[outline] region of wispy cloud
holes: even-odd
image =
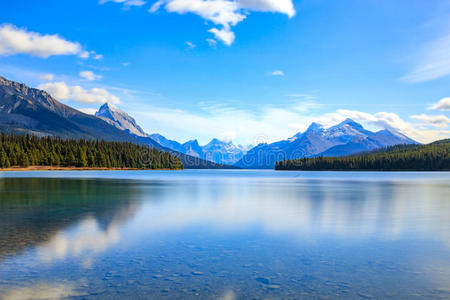
[[[405,75],[402,80],[413,83],[422,82],[433,80],[447,76],[450,74],[450,35],[446,35],[431,42],[421,49],[419,53],[416,56],[416,62],[411,72]]]
[[[152,107],[141,108],[132,112],[142,124],[145,127],[151,128],[151,132],[158,132],[183,142],[186,138],[199,137],[201,142],[207,142],[211,137],[231,136],[237,143],[246,144],[254,144],[256,140],[260,141],[273,142],[286,139],[299,132],[303,131],[313,122],[322,123],[325,127],[334,125],[346,119],[351,118],[372,130],[376,130],[388,128],[396,130],[420,142],[428,142],[449,136],[449,132],[418,126],[403,119],[398,115],[392,112],[385,112],[369,113],[360,111],[339,109],[331,112],[318,113],[323,107],[314,100],[305,100],[292,103],[286,106],[262,106],[258,111],[246,109],[240,109],[224,105],[212,105],[200,107],[200,111],[193,112],[179,109]]]
[[[206,39],[207,42],[209,46],[215,48],[217,45],[217,41],[213,39],[207,38],[209,39]]]
[[[103,4],[109,2],[119,3],[123,4],[124,8],[126,9],[132,6],[142,6],[146,4],[147,2],[143,0],[100,0],[99,3],[99,4]]]
[[[268,73],[270,76],[285,76],[285,73],[283,71],[279,70],[275,70]]]
[[[40,75],[40,80],[46,81],[50,81],[54,79],[54,74],[46,74],[41,76]]]
[[[196,45],[189,41],[186,41],[185,44],[187,45],[188,49],[193,49],[197,46]]]
[[[422,114],[418,115],[414,115],[410,117],[421,121],[425,124],[428,124],[438,128],[446,128],[450,124],[450,120],[447,116],[443,115],[433,115]]]

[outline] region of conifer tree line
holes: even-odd
[[[75,167],[84,168],[120,168],[143,169],[182,169],[183,165],[179,159],[169,153],[148,147],[126,142],[112,142],[89,140],[82,139],[78,140],[73,139],[65,140],[55,137],[39,137],[27,135],[15,135],[2,133],[0,136],[0,168],[18,167],[39,166]]]
[[[398,145],[375,151],[348,156],[336,157],[323,157],[305,158],[293,160],[281,161],[276,164],[276,170],[334,170],[338,171],[355,170],[370,170],[393,171],[450,171],[450,138],[425,145]]]

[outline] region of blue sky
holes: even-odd
[[[393,128],[423,142],[450,137],[450,3],[446,1],[397,0],[335,1],[313,0],[298,1],[284,0],[167,0],[163,1],[125,0],[56,1],[5,1],[0,12],[0,75],[47,90],[64,103],[91,113],[107,100],[133,116],[147,133],[157,132],[181,142],[196,138],[203,144],[216,137],[245,144],[285,139],[304,129],[314,120],[328,126],[350,117],[372,129]]]

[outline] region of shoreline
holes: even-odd
[[[0,167],[0,172],[21,171],[153,171],[179,171],[184,169],[148,169],[126,168],[103,168],[97,167],[99,168],[77,167],[67,167],[47,166],[32,166],[28,167],[13,167],[1,169]]]

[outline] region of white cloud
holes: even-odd
[[[82,51],[78,56],[81,58],[86,59],[90,57],[91,57],[96,60],[100,60],[103,59],[103,55],[102,54],[98,54],[94,51]]]
[[[101,54],[98,54],[94,55],[93,59],[98,60],[99,60],[103,59],[103,55]]]
[[[54,74],[46,74],[41,76],[40,75],[40,80],[46,81],[50,81],[54,79]]]
[[[162,5],[163,5],[165,1],[163,0],[159,0],[157,1],[153,4],[149,10],[149,12],[153,13],[159,10]]]
[[[442,99],[437,103],[435,104],[428,108],[430,109],[434,109],[446,111],[450,111],[450,97],[447,97]]]
[[[450,35],[447,35],[431,42],[423,48],[416,58],[417,62],[412,71],[402,78],[404,80],[412,83],[428,81],[440,78],[450,74]]]
[[[103,4],[108,2],[121,3],[125,6],[124,7],[138,6],[142,6],[146,4],[146,1],[140,0],[100,0],[99,3],[99,4]]]
[[[192,49],[196,47],[196,45],[189,41],[187,41],[185,42],[189,49]]]
[[[220,40],[226,45],[230,46],[235,41],[235,35],[231,28],[244,20],[251,11],[270,12],[286,14],[291,18],[296,14],[292,0],[203,0],[159,0],[153,4],[149,10],[152,14],[157,11],[162,7],[168,12],[178,13],[180,14],[193,13],[208,21],[221,26],[220,28],[212,28],[207,31],[213,33],[216,39]]]
[[[165,3],[165,9],[169,12],[175,12],[180,14],[193,13],[198,15],[204,19],[213,22],[214,24],[226,26],[234,26],[246,18],[246,16],[239,10],[239,6],[236,1],[220,0],[167,0]]]
[[[229,46],[233,43],[235,39],[235,34],[227,27],[225,27],[221,29],[213,28],[207,31],[213,33],[216,39],[221,40],[225,45]]]
[[[345,120],[346,118],[350,118],[356,121],[375,128],[382,129],[393,129],[398,131],[414,139],[417,138],[421,138],[419,133],[413,126],[413,125],[405,121],[398,115],[394,113],[390,112],[378,112],[373,114],[359,111],[351,110],[338,109],[335,113],[327,113],[321,116],[317,119],[319,123],[326,125],[330,125]]]
[[[443,115],[431,115],[422,114],[418,115],[415,115],[411,116],[411,118],[419,120],[425,123],[433,126],[439,128],[445,128],[450,124],[450,120],[447,116]]]
[[[102,76],[101,75],[97,75],[91,71],[81,71],[79,74],[79,76],[87,80],[92,81],[97,80],[102,78]]]
[[[55,55],[82,55],[83,52],[79,43],[75,42],[71,42],[64,39],[55,34],[53,35],[42,35],[39,33],[28,31],[24,29],[20,29],[12,25],[5,24],[0,26],[0,55],[8,56],[18,54],[27,54],[43,58]]]
[[[127,67],[131,64],[128,62],[124,62],[123,61],[122,66]]]
[[[271,72],[269,72],[269,75],[274,76],[285,76],[284,72],[280,70],[275,70]]]
[[[324,108],[314,100],[303,100],[284,106],[263,106],[256,110],[239,109],[222,105],[201,106],[201,111],[193,112],[177,109],[163,108],[154,106],[136,109],[131,112],[148,131],[160,133],[176,140],[183,141],[187,138],[199,138],[201,143],[207,143],[212,137],[232,137],[236,143],[245,144],[255,144],[255,140],[269,142],[273,142],[286,139],[299,132],[303,132],[312,122],[318,122],[327,127],[341,122],[347,118],[351,118],[371,130],[394,129],[420,142],[429,142],[448,137],[450,132],[419,126],[406,121],[396,114],[391,112],[384,112],[370,113],[352,110],[338,110],[331,112],[319,114],[318,110]]]
[[[80,58],[86,59],[90,57],[90,55],[88,51],[82,51],[79,55]]]
[[[271,12],[282,13],[288,15],[291,19],[296,13],[293,3],[293,1],[289,0],[238,0],[239,6],[245,9],[254,10],[252,11]]]
[[[65,82],[61,81],[62,82],[52,82],[39,85],[37,89],[45,90],[54,97],[59,100],[68,100],[70,99],[80,103],[90,103],[88,104],[97,103],[103,104],[101,103],[109,102],[115,104],[120,103],[120,99],[117,97],[111,94],[106,90],[101,88],[93,88],[89,90],[86,90],[80,86],[68,86]]]

